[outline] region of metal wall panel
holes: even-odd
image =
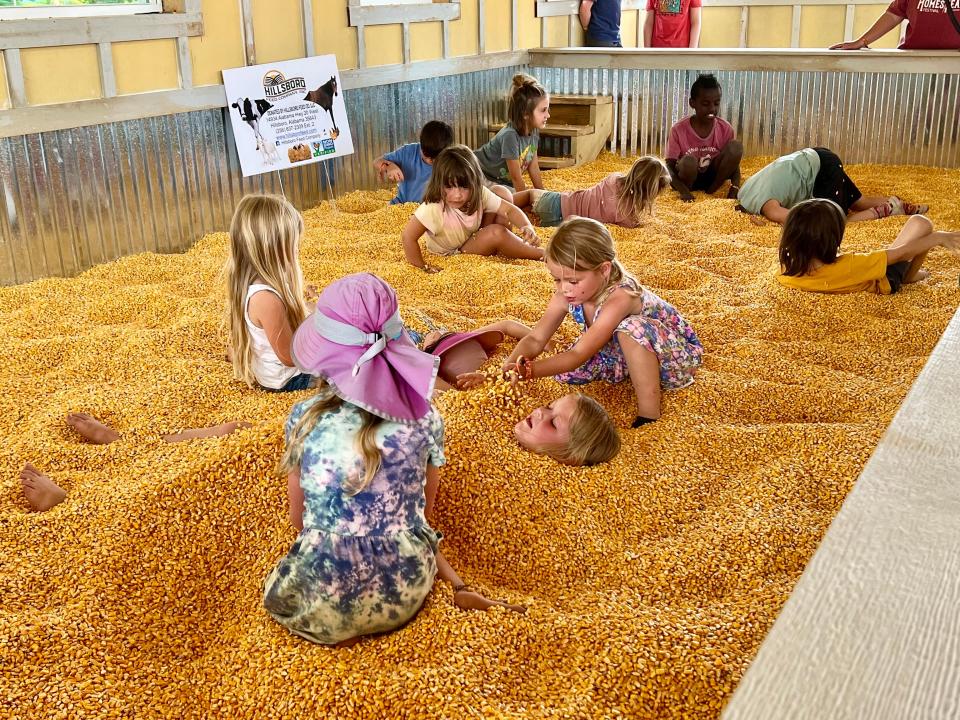
[[[301,210],[348,191],[377,187],[373,160],[403,143],[415,141],[424,122],[439,118],[452,124],[458,141],[476,147],[487,139],[486,124],[505,119],[507,93],[512,75],[524,68],[513,67],[344,91],[356,153],[350,156],[249,178],[242,178],[226,108],[0,139],[0,284],[10,285],[48,276],[71,276],[102,262],[135,252],[174,252],[186,249],[207,232],[227,230],[235,203],[247,192],[283,192]]]
[[[960,168],[960,75],[841,72],[713,71],[723,88],[721,115],[733,125],[747,155],[780,155],[803,147],[820,146],[832,148],[845,162],[907,164]],[[551,92],[614,95],[614,127],[611,146],[622,155],[663,153],[671,125],[691,112],[687,103],[690,86],[699,72],[692,70],[581,69],[534,67],[530,70]]]
[[[283,192],[301,209],[348,191],[377,187],[372,160],[403,143],[415,140],[423,123],[437,117],[453,124],[458,141],[475,148],[487,140],[486,124],[506,119],[506,93],[513,73],[526,68],[512,67],[346,91],[345,95],[356,151],[354,155],[250,178],[242,178],[226,108],[0,139],[0,284],[13,284],[47,276],[70,276],[104,261],[135,252],[172,252],[185,249],[205,233],[227,229],[235,202],[246,192]],[[846,162],[875,162],[960,167],[960,78],[952,75],[717,71],[724,92],[722,115],[733,124],[748,154],[776,155],[806,146],[823,145],[834,149]],[[688,113],[687,94],[697,71],[532,68],[532,72],[553,93],[613,94],[615,112],[612,147],[623,155],[663,152],[670,125]]]

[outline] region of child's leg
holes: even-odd
[[[65,421],[67,425],[71,427],[86,440],[94,444],[109,444],[119,439],[120,434],[108,426],[95,419],[94,417],[87,413],[69,413],[66,417]]]
[[[543,249],[529,245],[502,225],[493,224],[483,227],[461,246],[461,251],[468,254],[489,255],[497,254],[507,258],[542,260],[544,256]]]
[[[511,221],[504,215],[497,213],[488,212],[483,214],[481,222],[481,227],[486,227],[493,224],[498,224],[507,228],[511,227]]]
[[[730,140],[713,162],[716,168],[716,172],[714,180],[708,188],[707,193],[711,194],[715,192],[729,179],[733,188],[739,188],[741,178],[739,166],[743,153],[742,143],[738,140]]]
[[[179,433],[166,435],[163,438],[165,442],[172,443],[196,439],[227,436],[239,429],[252,427],[252,424],[244,421],[232,421],[215,426],[200,428],[193,428],[185,430]]]
[[[659,359],[656,354],[640,344],[627,333],[618,331],[617,337],[624,356],[637,401],[638,415],[643,418],[654,420],[660,418],[660,404],[661,392]]]
[[[684,194],[683,189],[674,187],[680,192],[682,198],[691,198],[693,197],[689,190],[696,180],[699,172],[698,163],[697,159],[690,155],[686,155],[676,162],[676,168],[675,179],[681,183],[686,190]]]
[[[527,189],[514,193],[512,197],[512,203],[523,210],[531,209],[535,201],[534,195],[535,189]]]
[[[907,220],[891,247],[897,248],[917,239],[931,235],[934,231],[934,225],[929,219],[922,215],[914,215]],[[920,253],[910,259],[910,265],[904,277],[904,283],[912,283],[920,281],[927,277],[930,273],[921,269],[929,250]]]
[[[514,195],[512,191],[504,185],[496,184],[489,186],[489,190],[502,199],[512,203]]]
[[[31,464],[27,462],[20,474],[21,485],[24,494],[33,511],[38,512],[44,512],[62,502],[66,497],[66,492],[52,481],[50,477],[40,472]]]

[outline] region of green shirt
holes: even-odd
[[[820,168],[820,157],[813,148],[806,148],[779,158],[750,177],[742,186],[738,194],[738,202],[748,212],[759,215],[764,204],[771,199],[776,200],[785,208],[789,208],[803,200],[811,198],[815,180]]]

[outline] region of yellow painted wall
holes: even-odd
[[[425,22],[410,24],[411,61],[432,60],[442,58],[442,22]]]
[[[702,7],[702,13],[700,47],[705,48],[739,47],[741,9],[737,7]]]
[[[885,12],[887,5],[862,5],[855,8],[853,28],[853,38],[859,37]],[[872,43],[870,47],[878,49],[895,49],[899,43],[900,30],[903,23],[876,41]]]
[[[402,25],[378,25],[365,27],[366,59],[368,67],[401,63],[403,59],[402,54]]]
[[[21,53],[28,104],[45,104],[101,98],[97,49],[93,44],[55,48],[24,49]],[[221,84],[221,69],[244,65],[244,42],[239,0],[202,0],[204,35],[188,39],[195,86]],[[119,94],[134,94],[178,87],[176,42],[166,39],[115,43],[113,47],[114,70]],[[267,62],[303,57],[304,47],[300,0],[252,0],[257,62]],[[347,0],[313,0],[313,36],[317,54],[335,54],[341,69],[357,68],[357,29],[348,26]],[[747,47],[789,47],[791,38],[791,8],[787,6],[762,6],[750,8]],[[812,48],[825,47],[843,39],[844,6],[805,6],[801,15],[800,46]],[[541,23],[546,28],[546,46],[561,47],[568,45],[568,17],[536,18],[533,0],[521,0],[518,4],[518,39],[521,49],[541,46]],[[736,47],[739,41],[739,7],[706,7],[704,11],[701,47]],[[400,25],[371,26],[365,29],[368,66],[402,63],[402,30]],[[485,52],[492,53],[511,50],[512,0],[485,0]],[[461,19],[449,23],[451,56],[468,56],[478,53],[479,0],[460,0]],[[434,22],[410,25],[411,58],[414,62],[442,58],[442,23]],[[854,38],[866,30],[885,10],[885,4],[857,6],[854,17]],[[638,11],[624,11],[621,30],[625,47],[638,47]],[[872,45],[877,48],[896,47],[900,35],[896,29]],[[9,107],[7,82],[0,82],[0,107]],[[582,32],[576,23],[572,45],[582,44]]]
[[[238,67],[245,65],[243,38],[240,30],[241,24],[239,3],[235,0],[202,0],[201,10],[204,21],[204,35],[188,39],[191,56],[194,85],[213,85],[222,83],[221,71],[224,68]]]
[[[566,17],[549,17],[542,20],[546,25],[547,30],[546,47],[565,47],[568,43],[568,22]]]
[[[455,56],[473,55],[478,53],[478,0],[461,0],[460,7],[460,20],[450,21],[450,40],[451,44],[450,55]]]
[[[518,41],[519,47],[524,49],[531,48],[539,48],[541,45],[541,19],[536,17],[535,12],[535,2],[524,2],[521,0],[518,4]]]
[[[833,44],[842,42],[845,18],[845,6],[810,6],[802,8],[799,41],[799,46],[806,48],[826,48]]]
[[[28,105],[37,105],[78,101],[102,97],[99,69],[97,45],[76,45],[65,47],[50,47],[25,49],[20,52]]]
[[[117,93],[121,95],[179,88],[179,77],[177,61],[177,47],[175,39],[159,39],[155,40],[117,43],[111,45]]]
[[[642,29],[638,35],[638,17],[646,14],[640,11],[624,11],[621,16],[621,43],[624,48],[634,48],[642,46]]]
[[[301,4],[299,0],[252,0],[256,60],[258,64],[305,57]]]
[[[760,6],[762,7],[750,7],[747,28],[747,47],[760,48],[790,47],[791,41],[791,30],[792,10],[791,6]]]
[[[511,23],[504,20],[510,18],[512,11],[512,5],[511,0],[486,0],[485,51],[488,53],[511,50],[512,32]],[[527,3],[533,0],[526,0]]]
[[[337,62],[339,70],[358,68],[357,29],[349,26],[346,0],[313,0],[312,7],[315,51],[318,55],[336,54]]]

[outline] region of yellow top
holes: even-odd
[[[787,276],[781,273],[776,279],[784,286],[808,291],[828,293],[849,293],[863,291],[886,295],[891,293],[891,287],[886,277],[887,261],[887,250],[879,250],[868,254],[858,253],[849,253],[840,255],[835,262],[823,265],[812,272],[799,276]]]

